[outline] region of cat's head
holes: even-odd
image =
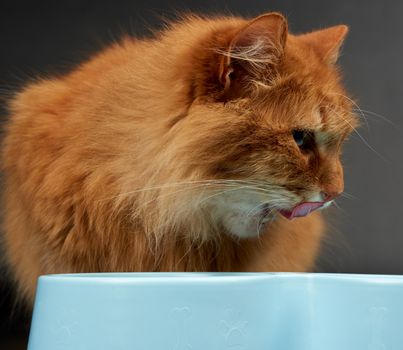
[[[236,236],[243,237],[259,234],[266,221],[273,219],[279,213],[290,219],[308,214],[314,210],[328,206],[343,190],[343,171],[339,156],[343,142],[356,126],[357,122],[351,111],[352,103],[341,85],[336,63],[341,45],[347,32],[347,26],[341,25],[301,35],[293,35],[288,33],[286,20],[279,13],[268,13],[248,22],[233,22],[228,28],[222,22],[200,46],[195,48],[192,60],[193,72],[192,88],[193,100],[186,116],[172,126],[170,133],[175,135],[175,143],[190,180],[206,181],[206,186],[201,187],[203,194],[192,199],[208,213],[214,222]]]

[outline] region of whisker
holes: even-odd
[[[220,192],[209,196],[204,198],[203,199],[200,203],[199,201],[199,205],[214,197],[230,192],[246,188],[252,188],[249,186],[242,186],[240,187],[239,187],[223,191]]]
[[[354,105],[355,105],[363,118],[366,124],[368,130],[370,130],[368,121],[365,115],[359,105],[353,100],[347,96],[344,95],[339,93],[332,93],[332,94],[341,96],[345,98],[349,101]]]
[[[146,202],[142,203],[141,207],[144,207],[148,205],[157,200],[171,196],[183,192],[196,189],[206,187],[206,186],[210,186],[213,184],[201,184],[193,186],[191,188],[185,187],[186,188],[181,188],[175,191],[163,194],[156,197]],[[227,186],[233,187],[235,186],[236,188],[236,185],[224,185]]]
[[[332,111],[336,114],[350,126],[355,133],[368,148],[372,151],[380,158],[384,161],[388,163],[388,160],[370,145],[366,139],[352,126],[350,122],[343,117],[340,113],[338,113],[334,110]]]
[[[361,111],[372,116],[375,116],[388,123],[393,126],[397,128],[399,126],[393,122],[386,117],[380,114],[370,111],[362,109],[361,110]],[[355,109],[353,109],[353,111],[358,111]]]
[[[243,189],[247,189],[249,192],[257,194],[264,194],[271,193],[269,190],[251,185],[238,186],[240,184],[226,183],[221,180],[217,183],[197,184],[192,184],[192,186],[185,186],[185,188],[181,188],[175,191],[166,193],[161,195],[161,194],[150,200],[141,204],[141,205],[136,208],[138,211],[150,204],[160,199],[175,195],[182,192],[196,190],[202,188],[203,191],[199,194],[202,199],[198,204],[200,205],[210,198],[214,197],[226,192],[238,190]],[[205,198],[203,198],[203,192],[208,187],[212,187],[210,186],[215,185],[220,186],[216,189],[211,189],[209,190],[221,191]],[[229,187],[232,189],[228,190],[222,191],[222,187]],[[238,183],[249,183],[243,180]]]
[[[333,202],[333,203],[337,209],[344,213],[346,213],[346,211],[342,208],[340,206],[334,199]]]
[[[345,198],[358,200],[359,198],[355,196],[345,192],[343,192],[339,195],[342,197],[346,197]]]
[[[252,208],[252,209],[247,212],[246,217],[250,217],[248,216],[252,215],[253,212],[257,210],[257,209],[265,204],[265,202],[262,202],[260,203]]]
[[[215,180],[204,180],[186,181],[173,183],[169,183],[165,184],[146,187],[138,188],[132,191],[127,192],[114,196],[98,200],[100,201],[113,199],[137,193],[148,191],[161,189],[178,186],[187,185],[199,184],[203,184],[207,185],[212,184],[212,185],[217,184],[223,185],[228,182],[229,183],[233,182],[236,183],[248,183],[248,181],[244,180],[222,179]]]
[[[355,129],[354,130],[354,131],[357,135],[368,148],[372,151],[381,159],[385,162],[388,162],[388,160],[382,155],[372,147],[364,137]]]
[[[265,201],[261,202],[257,205],[252,208],[252,209],[248,211],[246,217],[247,217],[251,216],[253,212],[255,212],[258,208],[267,204],[270,204],[271,203],[271,199],[270,201]]]

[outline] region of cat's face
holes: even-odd
[[[247,57],[227,58],[221,64],[219,73],[224,91],[223,96],[208,96],[195,101],[190,109],[184,131],[192,135],[194,150],[192,157],[199,158],[206,174],[209,178],[218,180],[217,186],[208,196],[204,203],[214,220],[231,233],[240,237],[254,236],[261,232],[265,224],[279,213],[290,219],[307,215],[314,210],[327,207],[343,190],[343,171],[339,156],[343,142],[356,126],[356,121],[351,112],[351,101],[343,90],[334,63],[337,57],[337,52],[346,32],[346,27],[340,26],[302,36],[287,35],[285,21],[276,15],[271,18],[269,14],[267,19],[262,17],[248,26],[245,33],[240,31],[230,45],[230,50],[234,50],[234,41],[247,51],[252,47],[258,49],[265,37],[270,41],[261,56],[250,57],[257,62],[248,61]],[[265,57],[271,62],[264,65]]]

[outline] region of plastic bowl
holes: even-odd
[[[403,276],[269,273],[250,274],[176,273],[125,273],[121,274],[88,274],[43,276],[39,280],[28,349],[33,350],[199,350],[365,350],[403,350]]]

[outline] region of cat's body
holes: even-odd
[[[41,81],[27,87],[10,104],[11,118],[6,135],[3,158],[6,181],[5,202],[5,245],[9,264],[23,295],[32,301],[38,276],[46,273],[116,271],[305,271],[313,267],[324,226],[319,212],[291,221],[274,213],[266,224],[259,204],[275,197],[281,210],[291,209],[300,202],[319,202],[318,195],[324,191],[332,197],[342,190],[342,178],[338,156],[340,144],[354,122],[345,123],[327,117],[325,124],[317,114],[323,100],[348,119],[349,105],[340,86],[337,71],[327,61],[340,44],[346,28],[336,29],[326,55],[309,48],[310,40],[289,35],[285,44],[286,26],[281,16],[272,13],[252,22],[234,18],[204,19],[192,17],[174,26],[153,40],[127,39],[103,52],[65,77]],[[337,147],[329,148],[326,159],[317,151],[299,156],[300,150],[291,143],[290,130],[305,130],[307,122],[310,129],[322,128],[325,136],[340,134]],[[273,29],[268,34],[271,43],[263,49],[270,53],[258,59],[263,47],[255,45],[250,61],[227,53],[241,41],[240,48],[252,47],[255,31],[261,36],[261,23]]]

